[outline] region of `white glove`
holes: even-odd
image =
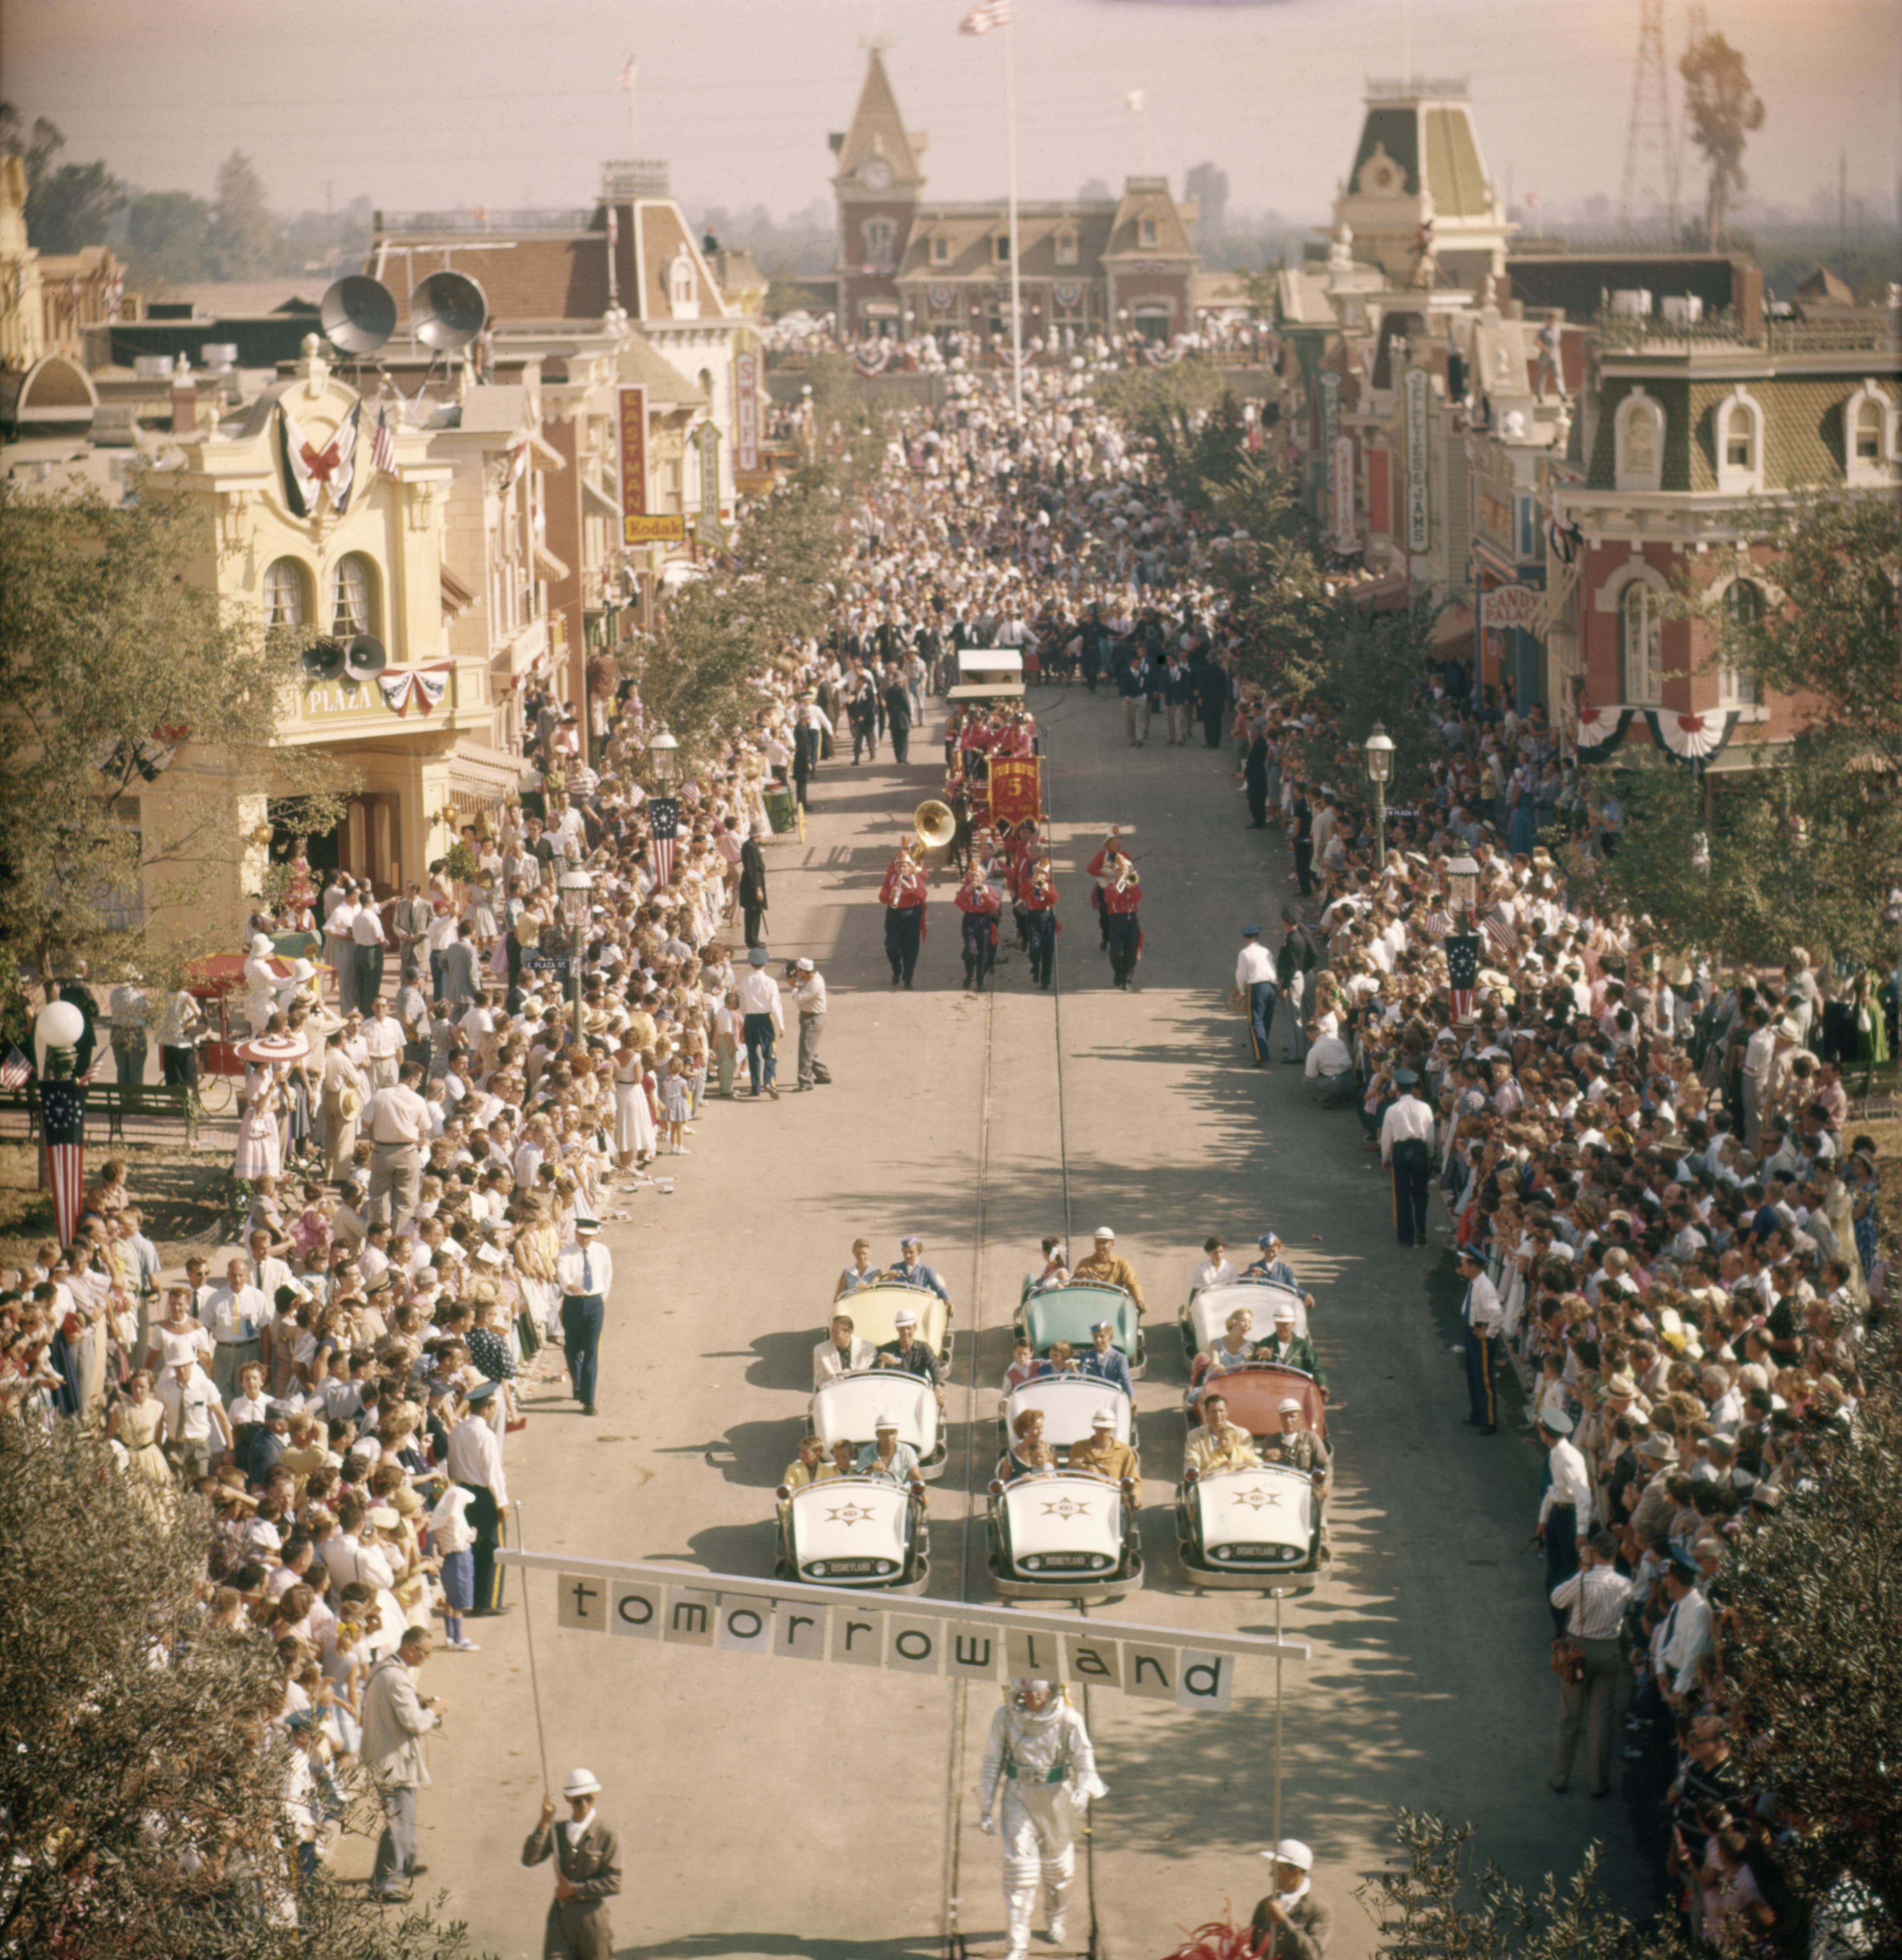
[[[981,1815],[978,1822],[978,1827],[981,1833],[988,1836],[995,1834],[996,1827],[992,1814],[988,1810]]]

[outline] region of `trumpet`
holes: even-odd
[[[1119,895],[1126,892],[1137,880],[1134,864],[1127,858],[1119,858],[1112,886],[1113,889]]]

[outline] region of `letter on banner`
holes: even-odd
[[[671,1588],[667,1589],[663,1638],[666,1642],[711,1648],[715,1639],[714,1618],[717,1606],[715,1595],[705,1590]]]
[[[1176,1672],[1178,1650],[1172,1647],[1146,1647],[1128,1640],[1122,1643],[1122,1685],[1124,1692],[1140,1698],[1172,1701],[1176,1699]]]
[[[1092,1637],[1068,1637],[1066,1642],[1069,1667],[1068,1678],[1086,1685],[1096,1682],[1119,1687],[1122,1678],[1118,1643],[1113,1640],[1099,1640]]]
[[[1180,1655],[1180,1672],[1174,1698],[1178,1707],[1199,1711],[1228,1713],[1230,1708],[1236,1661],[1233,1656],[1185,1649]]]
[[[791,1601],[781,1601],[774,1616],[771,1652],[775,1657],[823,1662],[827,1656],[829,1608],[823,1605],[806,1605]]]
[[[943,1637],[947,1643],[945,1653],[945,1672],[953,1678],[994,1681],[997,1677],[1000,1644],[993,1627],[986,1622],[950,1621],[943,1623]]]
[[[639,1582],[615,1582],[612,1585],[608,1619],[608,1631],[616,1636],[658,1640],[661,1636],[663,1605],[662,1587]]]
[[[1057,1635],[1038,1631],[1021,1631],[1013,1628],[1006,1631],[1007,1671],[1010,1676],[1029,1676],[1058,1680],[1064,1678],[1061,1641]]]
[[[774,1602],[765,1598],[743,1599],[723,1603],[718,1611],[716,1644],[720,1650],[767,1655],[772,1651]]]
[[[892,1618],[888,1621],[885,1666],[889,1669],[936,1676],[941,1672],[940,1659],[947,1636],[946,1625],[940,1621]]]
[[[832,1615],[831,1659],[834,1662],[877,1668],[883,1664],[884,1628],[882,1612],[861,1612],[841,1607]]]
[[[604,1631],[607,1624],[608,1586],[603,1580],[582,1575],[564,1573],[558,1577],[558,1623],[560,1626],[592,1631]]]

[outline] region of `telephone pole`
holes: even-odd
[[[1629,240],[1643,228],[1653,205],[1662,205],[1670,243],[1675,244],[1678,231],[1678,154],[1672,138],[1668,69],[1664,40],[1664,0],[1643,0],[1619,218],[1621,234]]]

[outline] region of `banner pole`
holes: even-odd
[[[546,1745],[533,1635],[530,1599],[532,1588],[527,1569],[523,1571],[523,1619],[537,1732],[542,1786],[545,1799],[550,1794]],[[513,1506],[516,1517],[517,1543],[525,1551],[520,1503],[518,1499]]]
[[[1275,1707],[1273,1752],[1273,1840],[1277,1849],[1282,1839],[1283,1742],[1283,1660],[1280,1643],[1282,1632],[1283,1596],[1278,1589],[1274,1593],[1276,1647],[1275,1660]]]

